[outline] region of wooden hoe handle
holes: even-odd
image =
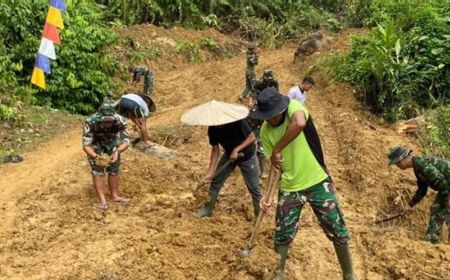
[[[268,188],[265,202],[268,203],[273,196],[275,191],[277,190],[277,187],[280,179],[281,173],[279,169],[277,169],[272,165],[271,165],[268,182]],[[261,210],[256,220],[252,234],[248,244],[248,249],[251,249],[253,247],[256,240],[257,235],[261,226],[265,213],[265,212]]]

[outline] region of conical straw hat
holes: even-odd
[[[207,103],[198,106],[191,109],[182,115],[181,120],[184,123],[190,125],[216,126],[234,122],[239,120],[244,119],[248,116],[249,110],[244,106],[240,105],[221,102],[214,100]]]

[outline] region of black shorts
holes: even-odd
[[[144,113],[142,109],[139,105],[139,104],[132,100],[126,98],[122,98],[120,101],[119,106],[119,114],[127,118],[145,118]]]

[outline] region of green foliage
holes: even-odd
[[[450,137],[450,106],[444,106],[431,111],[426,114],[426,121],[428,125],[426,135],[422,137],[422,143],[428,153],[438,155],[448,159],[450,159],[450,145],[449,141]]]
[[[18,112],[16,108],[11,107],[1,104],[0,105],[0,121],[14,122],[18,120]]]
[[[177,44],[175,48],[177,53],[180,53],[184,55],[188,58],[190,62],[200,63],[203,61],[203,57],[201,56],[200,49],[195,43],[191,42],[179,41],[181,42],[177,42]]]
[[[0,5],[0,37],[3,42],[0,52],[0,60],[7,65],[0,73],[0,87],[8,92],[2,93],[1,97],[14,107],[15,100],[27,100],[42,105],[50,105],[54,107],[66,109],[71,112],[88,113],[94,111],[111,87],[110,77],[117,73],[118,69],[115,55],[107,54],[104,50],[116,41],[117,37],[105,23],[99,6],[89,1],[75,0],[67,1],[68,10],[64,17],[65,29],[61,31],[62,44],[56,48],[57,59],[51,62],[52,73],[47,76],[47,90],[40,90],[30,86],[30,77],[33,67],[48,7],[48,1],[43,0],[33,1],[21,1],[5,0]]]
[[[305,2],[297,2],[287,6],[282,5],[276,1],[271,1],[272,5],[278,4],[277,8],[267,8],[267,16],[261,18],[262,8],[260,3],[259,10],[251,7],[245,9],[239,20],[239,29],[243,37],[252,40],[260,41],[266,48],[276,48],[281,46],[287,40],[298,38],[303,36],[312,30],[316,30],[322,28],[336,31],[340,30],[342,26],[333,15],[316,8],[312,5]]]
[[[218,47],[218,43],[214,40],[213,39],[208,37],[205,37],[201,39],[201,46],[211,50],[217,49]]]
[[[346,0],[296,1],[287,1],[275,0],[269,1],[235,0],[214,0],[206,1],[196,0],[190,1],[184,0],[97,0],[97,2],[108,6],[110,20],[120,20],[127,25],[145,23],[149,22],[157,25],[168,26],[176,24],[197,28],[212,27],[227,31],[237,31],[248,39],[261,41],[266,46],[272,48],[280,46],[286,39],[297,38],[312,30],[323,28],[339,30],[342,26],[331,12],[339,12],[345,8]]]
[[[347,0],[317,0],[313,1],[309,1],[309,3],[316,3],[317,6],[328,11],[329,12],[339,12],[345,9],[348,4],[349,1]]]
[[[252,40],[256,40],[262,42],[264,46],[272,49],[281,46],[285,41],[282,31],[272,18],[270,21],[268,21],[255,17],[245,15],[240,21],[241,28],[243,33],[243,36]]]
[[[354,38],[350,54],[344,58],[340,58],[341,64],[336,70],[338,80],[350,82],[356,86],[358,95],[364,103],[370,106],[374,112],[382,115],[389,121],[416,116],[424,108],[431,108],[450,103],[450,30],[449,19],[440,7],[424,3],[419,4],[412,0],[408,7],[407,2],[400,1],[395,9],[392,5],[385,7],[394,9],[384,17],[393,20],[383,25],[379,25],[366,37]]]
[[[405,30],[405,31],[418,24],[421,20],[417,12],[419,10],[424,10],[434,11],[439,10],[439,14],[449,14],[450,10],[450,1],[446,0],[394,0],[353,0],[349,6],[349,13],[348,20],[352,25],[373,27],[379,24],[385,24],[392,21],[396,21],[396,27],[400,30]]]
[[[143,61],[147,59],[156,59],[161,57],[162,53],[162,52],[161,48],[157,45],[150,45],[136,51],[133,51],[127,54],[129,61],[134,64]]]
[[[143,22],[154,23],[158,22],[164,16],[164,12],[160,6],[159,7],[158,1],[148,0],[97,0],[96,2],[105,6],[105,10],[107,6],[110,19],[121,20],[125,25],[130,25],[138,23],[145,23]]]

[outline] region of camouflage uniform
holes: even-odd
[[[133,74],[132,82],[140,82],[141,75],[142,76],[144,76],[144,87],[143,94],[149,96],[151,96],[153,92],[154,80],[154,74],[151,70],[144,66],[135,66],[130,68],[130,70]]]
[[[263,76],[259,81],[255,82],[252,90],[250,95],[254,100],[255,105],[256,103],[256,98],[259,93],[267,87],[274,86],[278,91],[279,87],[278,81],[271,70],[265,70]],[[257,155],[260,165],[261,171],[261,175],[264,171],[265,167],[265,157],[260,136],[260,132],[261,126],[263,122],[255,119],[250,118],[251,114],[250,113],[248,118],[247,116],[247,121],[252,129],[257,139]],[[251,109],[254,110],[255,108]]]
[[[129,138],[127,129],[127,125],[124,118],[114,112],[114,108],[112,104],[106,103],[101,106],[98,112],[92,115],[86,120],[83,132],[82,143],[83,146],[91,146],[99,156],[104,153],[112,155],[113,151],[120,145],[124,143],[129,144]],[[119,159],[115,162],[110,164],[106,169],[96,166],[95,160],[90,157],[88,159],[94,176],[101,176],[105,175],[105,170],[108,174],[115,175],[119,174],[120,162],[120,154]],[[104,124],[108,121],[113,121],[113,124],[109,127]]]
[[[297,233],[299,226],[299,220],[303,206],[307,203],[311,204],[312,209],[319,221],[319,224],[329,240],[336,244],[343,245],[349,241],[349,235],[345,225],[345,221],[338,202],[335,191],[330,178],[310,188],[301,191],[291,192],[280,191],[278,197],[278,202],[276,214],[276,223],[275,246],[288,246],[294,239]]]
[[[411,200],[409,204],[412,207],[421,201],[425,196],[429,187],[438,192],[436,197],[431,207],[430,216],[426,236],[427,240],[433,243],[437,243],[439,241],[442,228],[445,222],[449,228],[450,224],[450,211],[446,208],[446,204],[450,199],[450,162],[444,160],[436,157],[426,156],[413,156],[413,166],[414,172],[417,178],[417,182],[418,190]],[[449,234],[449,241],[450,239],[450,232]]]
[[[249,46],[247,53],[247,66],[245,78],[246,82],[246,86],[244,91],[242,95],[245,98],[252,95],[254,90],[254,82],[256,78],[256,66],[258,63],[258,56],[254,51],[254,46]]]
[[[265,89],[269,87],[275,87],[279,92],[279,83],[272,70],[265,70],[263,75],[259,80],[255,82],[254,87],[255,91],[254,89],[255,96],[252,96],[255,98],[261,92]]]
[[[260,132],[263,121],[257,120],[250,117],[250,113],[246,120],[249,125],[251,128],[256,138],[257,149],[256,152],[260,168],[261,175],[262,174],[263,174],[265,170],[265,161],[266,161],[262,144],[260,134]],[[256,109],[254,108],[253,107],[252,111]]]

